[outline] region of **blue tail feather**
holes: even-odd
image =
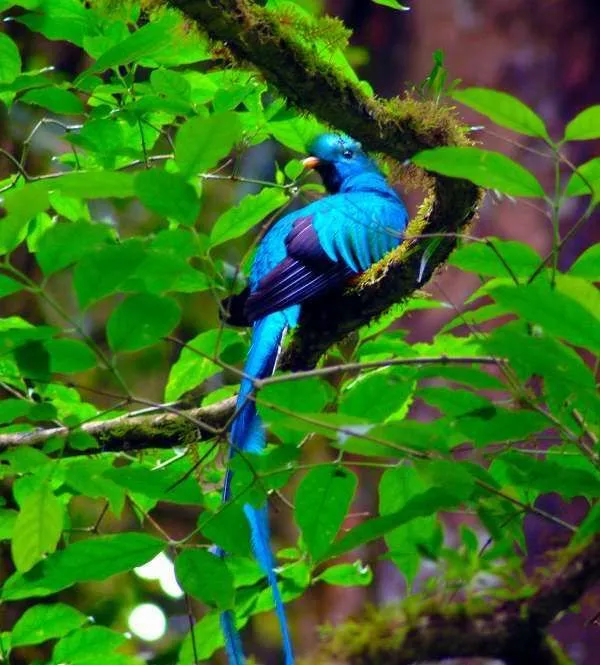
[[[297,306],[292,313],[284,311],[270,314],[254,323],[252,342],[244,369],[244,377],[241,382],[236,407],[237,412],[230,434],[231,443],[230,458],[238,451],[256,453],[261,451],[265,444],[264,430],[253,399],[253,379],[267,377],[273,373],[282,339],[291,317],[297,316]],[[258,508],[245,504],[244,511],[250,526],[254,554],[266,574],[274,596],[276,613],[281,627],[286,665],[294,665],[294,657],[282,599],[278,587],[269,541],[268,513],[266,505]],[[224,612],[221,616],[221,624],[225,639],[225,645],[230,665],[244,665],[245,660],[233,612]],[[227,469],[223,489],[223,502],[230,500],[232,472]],[[219,548],[218,555],[223,557],[227,555]]]
[[[270,540],[267,507],[263,506],[258,509],[246,503],[244,507],[244,512],[251,527],[253,551],[261,567],[265,572],[275,600],[275,611],[279,621],[281,629],[285,659],[285,665],[293,665],[294,661],[293,650],[283,603],[274,569],[274,562],[270,547]]]
[[[225,647],[230,665],[245,665],[245,659],[239,634],[235,625],[235,618],[233,612],[228,611],[221,613],[220,620],[221,626],[225,639]]]

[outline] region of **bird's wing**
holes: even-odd
[[[324,199],[311,207],[311,214],[296,219],[285,240],[287,256],[260,280],[246,302],[245,311],[251,322],[268,314],[302,302],[344,283],[353,275],[361,272],[382,258],[401,241],[398,233],[390,233],[391,222],[385,225],[390,213],[386,206],[372,205],[373,201],[355,201],[347,196]],[[404,227],[405,213],[404,219],[396,222]],[[401,216],[404,209],[398,206],[398,212]]]
[[[357,193],[340,196],[343,206],[339,205],[337,197],[331,197],[323,200],[323,212],[315,218],[314,226],[322,249],[332,261],[345,263],[356,273],[361,272],[380,260],[400,243],[402,230],[406,227],[407,215],[403,206],[395,201],[389,201],[380,196]],[[344,217],[339,223],[330,223],[330,217],[340,217],[340,211]]]
[[[286,239],[287,256],[262,278],[246,301],[245,312],[250,321],[254,321],[268,314],[302,302],[344,282],[355,272],[345,264],[331,260],[322,248],[313,226],[314,215],[297,219]]]

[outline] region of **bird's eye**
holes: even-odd
[[[347,149],[343,151],[343,157],[348,158],[348,159],[353,157],[353,152],[352,151]]]

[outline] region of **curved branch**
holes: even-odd
[[[168,4],[178,9],[212,38],[223,42],[236,58],[250,63],[295,106],[313,113],[322,120],[360,140],[369,149],[381,152],[402,163],[421,150],[446,145],[466,144],[465,129],[456,120],[451,109],[426,101],[409,98],[386,100],[368,96],[360,85],[350,80],[326,59],[300,43],[290,28],[273,13],[247,0],[166,0]],[[393,304],[406,298],[422,285],[415,280],[425,245],[422,241],[406,240],[401,247],[366,273],[352,293],[332,293],[303,307],[300,324],[284,357],[283,366],[292,369],[310,369],[331,345],[380,314]],[[424,232],[460,231],[471,221],[477,209],[480,197],[479,189],[467,181],[434,176],[432,192],[409,227],[407,235]],[[438,265],[442,265],[455,245],[455,238],[446,238],[429,260],[424,279],[429,279]]]
[[[311,655],[310,662],[319,665],[348,664],[373,665],[381,663],[400,665],[453,658],[481,657],[501,660],[508,665],[563,665],[568,661],[545,631],[561,612],[568,610],[589,589],[600,579],[600,535],[596,535],[586,546],[575,551],[564,565],[548,576],[532,596],[501,602],[479,610],[472,610],[473,604],[455,604],[442,607],[431,602],[415,613],[404,615],[377,614],[356,623],[348,623],[330,631],[316,654]]]

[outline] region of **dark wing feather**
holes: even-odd
[[[239,327],[245,327],[251,325],[245,311],[246,303],[250,294],[250,290],[247,286],[241,293],[233,295],[221,300],[220,317],[223,322],[229,325]]]
[[[328,269],[335,262],[327,255],[322,246],[313,224],[313,215],[297,219],[285,240],[287,255],[315,268]]]
[[[354,272],[346,266],[330,262],[330,267],[324,271],[307,265],[292,257],[288,257],[259,282],[257,290],[248,297],[245,306],[245,312],[248,319],[254,321],[271,313],[302,302],[342,283]]]
[[[285,242],[288,256],[264,277],[259,282],[256,289],[248,298],[245,305],[245,314],[251,322],[271,313],[302,302],[342,283],[354,272],[345,264],[332,261],[323,250],[312,224],[312,217],[302,217],[296,221]]]

